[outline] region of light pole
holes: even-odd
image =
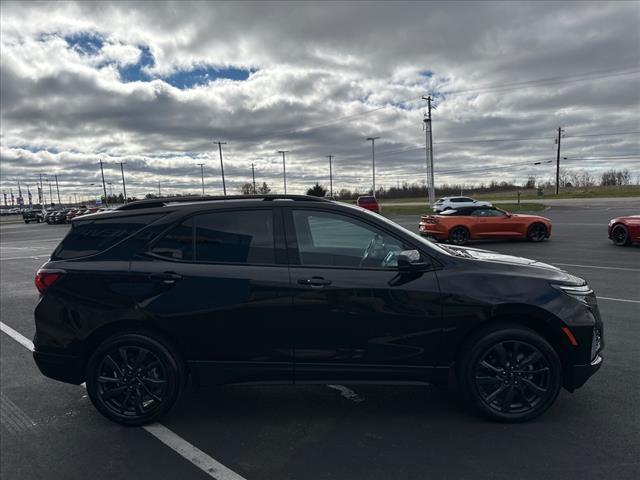
[[[286,153],[288,153],[288,151],[282,151],[280,150],[277,152],[282,154],[283,162],[283,169],[284,189],[284,193],[286,196],[287,191],[286,182]]]
[[[225,144],[226,146],[226,142],[215,141],[217,142],[213,142],[218,144],[219,150],[221,169],[222,180],[223,186],[223,191],[225,197],[226,195],[226,185],[225,181],[224,170],[222,152],[222,145]]]
[[[127,203],[127,199],[126,186],[124,172],[124,164],[126,164],[126,162],[119,162],[121,169],[122,180],[123,188],[124,201],[125,205]]]
[[[50,201],[52,207],[53,205],[53,201],[52,186],[49,177],[47,176],[46,180],[48,184],[50,192]]]
[[[379,139],[381,137],[368,137],[367,140],[373,142],[371,143],[372,147],[372,172],[373,184],[373,188],[372,192],[374,197],[376,196],[375,177],[375,140]]]
[[[201,167],[201,174],[202,190],[202,194],[204,197],[205,193],[204,177],[204,173],[203,166],[204,168],[204,163],[199,163],[201,164],[197,164]]]
[[[108,182],[110,193],[110,197],[113,198],[113,192],[112,187],[113,183],[112,182]]]

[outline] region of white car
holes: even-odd
[[[475,206],[482,207],[492,207],[492,204],[490,202],[482,201],[478,201],[468,197],[443,197],[439,199],[434,203],[433,208],[433,212],[441,212],[447,210],[459,208],[464,207],[471,207]]]

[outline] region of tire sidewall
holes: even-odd
[[[523,327],[513,326],[507,328],[490,331],[480,338],[462,355],[458,378],[461,388],[468,403],[479,412],[490,419],[502,422],[524,422],[542,415],[555,401],[562,386],[562,364],[556,351],[545,339],[535,332]],[[551,367],[550,393],[540,404],[528,412],[513,414],[498,412],[487,405],[481,397],[475,382],[475,368],[477,363],[491,347],[502,341],[519,340],[530,344],[538,348],[545,357]]]
[[[155,338],[144,333],[124,333],[109,338],[102,343],[91,356],[87,364],[86,375],[87,392],[95,408],[108,419],[125,426],[138,426],[150,423],[168,411],[176,402],[183,388],[185,381],[185,370],[179,357],[169,346]],[[99,366],[105,355],[117,348],[122,346],[143,347],[153,352],[164,365],[167,375],[167,392],[163,403],[157,408],[143,416],[132,418],[120,415],[107,407],[100,397],[98,391],[97,379]]]

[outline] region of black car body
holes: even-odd
[[[270,382],[429,382],[444,385],[453,368],[467,398],[483,413],[503,421],[523,421],[540,414],[553,403],[561,385],[571,391],[581,386],[602,364],[602,324],[595,298],[585,281],[549,265],[477,249],[436,245],[388,220],[359,208],[302,195],[215,199],[155,200],[131,203],[118,210],[74,219],[69,233],[38,273],[35,281],[42,294],[35,311],[35,363],[50,378],[77,384],[86,381],[91,400],[104,415],[123,424],[138,424],[151,421],[171,406],[187,374],[198,384]],[[153,370],[137,367],[146,363],[155,365]]]

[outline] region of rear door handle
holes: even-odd
[[[175,283],[183,277],[181,275],[174,272],[157,272],[149,275],[151,280],[160,282],[166,285],[171,285]]]
[[[309,279],[298,279],[298,284],[304,285],[308,285],[312,287],[321,287],[331,285],[332,282],[329,280],[327,280],[322,277],[313,277]]]

